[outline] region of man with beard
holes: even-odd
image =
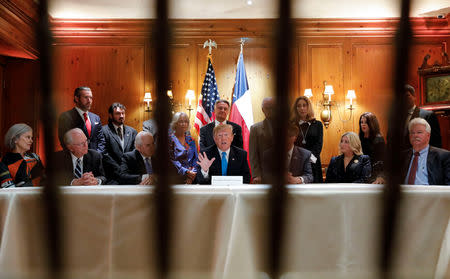
[[[59,139],[62,147],[66,148],[63,138],[66,132],[74,128],[80,128],[84,133],[89,143],[88,147],[102,153],[105,148],[105,141],[102,129],[101,121],[99,116],[89,111],[91,107],[93,99],[92,90],[88,87],[77,87],[74,92],[74,99],[75,107],[72,109],[61,114],[59,118],[58,133]]]
[[[108,180],[107,184],[119,184],[120,177],[119,175],[121,162],[123,154],[134,150],[135,138],[138,132],[133,128],[124,124],[125,118],[125,113],[126,109],[124,105],[120,103],[113,103],[109,108],[108,112],[109,114],[108,125],[104,125],[102,129],[105,139],[105,149],[103,155],[103,163],[106,176]]]

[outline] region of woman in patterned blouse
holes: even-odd
[[[178,112],[174,114],[170,127],[172,131],[169,137],[169,150],[170,158],[177,170],[179,175],[182,175],[186,184],[191,184],[195,181],[196,175],[195,169],[196,169],[198,157],[197,148],[195,142],[189,134],[190,127],[189,118],[184,112]]]
[[[38,155],[34,153],[29,153],[33,142],[33,135],[32,128],[26,124],[20,123],[12,126],[7,132],[5,136],[5,146],[11,151],[4,155],[1,161],[8,169],[12,179],[16,187],[24,187],[37,186],[41,185],[41,180],[44,176],[44,168]]]

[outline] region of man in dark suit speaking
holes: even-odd
[[[199,153],[198,159],[197,176],[197,182],[200,184],[211,184],[211,176],[243,176],[243,183],[250,183],[250,172],[247,160],[247,152],[239,147],[233,146],[231,144],[233,140],[233,127],[228,124],[224,124],[214,127],[213,134],[215,144],[212,145],[203,150],[203,154]]]
[[[133,128],[124,124],[125,118],[125,106],[119,103],[113,103],[109,108],[108,112],[109,114],[108,125],[103,125],[103,132],[105,139],[105,150],[103,154],[103,162],[108,184],[118,184],[120,179],[119,173],[123,154],[134,150],[135,146],[135,138],[138,132]]]
[[[64,142],[63,137],[68,130],[75,128],[80,128],[89,140],[89,149],[94,149],[103,154],[105,147],[105,141],[102,130],[102,124],[99,116],[89,111],[91,107],[93,98],[92,92],[89,87],[77,87],[74,92],[74,99],[75,107],[72,109],[61,114],[59,118],[58,134],[61,145],[64,149]]]
[[[237,124],[226,120],[229,112],[230,106],[229,102],[226,100],[217,100],[214,107],[215,121],[208,124],[204,126],[200,129],[200,134],[199,143],[201,152],[208,147],[214,145],[215,141],[213,134],[214,127],[219,125],[228,124],[232,126],[234,136],[233,141],[231,145],[241,148],[243,148],[242,128]]]
[[[88,140],[82,130],[77,127],[66,132],[63,138],[66,148],[66,149],[55,154],[55,164],[57,185],[72,185],[76,186],[87,185],[100,185],[105,183],[106,181],[102,163],[102,155],[98,152],[88,148]]]
[[[409,139],[412,147],[403,154],[403,163],[401,174],[405,184],[418,185],[450,185],[450,152],[446,150],[434,147],[430,145],[430,140],[431,128],[428,122],[421,118],[414,118],[409,124]]]

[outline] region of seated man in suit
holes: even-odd
[[[63,137],[68,130],[75,128],[80,128],[89,140],[89,149],[94,149],[103,154],[105,147],[105,141],[102,130],[102,124],[99,116],[89,111],[91,107],[93,98],[92,92],[89,87],[77,87],[74,92],[74,99],[75,107],[72,109],[61,114],[59,118],[58,134],[61,145],[64,149],[64,142]]]
[[[155,161],[154,157],[155,149],[154,139],[151,133],[142,131],[137,134],[135,141],[135,150],[123,154],[120,170],[121,184],[136,185],[149,185],[154,184],[153,167],[155,165]]]
[[[416,118],[410,121],[408,128],[409,130],[409,138],[412,148],[403,153],[403,165],[401,174],[405,184],[422,185],[450,185],[450,152],[446,150],[431,146],[430,143],[431,128],[428,122],[421,118]]]
[[[287,143],[286,148],[287,148],[286,171],[286,183],[291,184],[298,184],[313,183],[313,178],[312,167],[310,158],[312,153],[309,150],[299,147],[294,144],[299,134],[299,128],[293,124],[289,124],[287,132]],[[273,162],[274,153],[281,151],[274,148],[265,151],[263,157],[263,169],[262,174],[264,183],[272,183],[275,178],[272,171],[273,167],[271,165]]]
[[[58,165],[55,166],[57,176],[56,181],[57,185],[75,185],[79,186],[84,185],[100,185],[106,183],[102,162],[102,155],[98,152],[92,149],[88,149],[88,145],[89,141],[82,130],[77,127],[66,132],[63,139],[66,149],[55,154],[54,162]]]
[[[108,112],[109,114],[108,125],[104,125],[102,129],[105,139],[105,150],[103,154],[103,163],[106,176],[108,180],[107,184],[118,184],[120,179],[119,173],[123,154],[134,150],[134,144],[137,131],[133,128],[124,124],[125,118],[125,106],[119,103],[113,103],[109,108]]]
[[[250,183],[250,172],[247,160],[247,152],[244,150],[231,144],[233,140],[233,127],[229,124],[225,124],[214,127],[213,134],[215,144],[212,145],[204,149],[203,154],[199,153],[198,157],[197,176],[197,182],[200,184],[211,184],[211,176],[217,175],[218,176],[222,175],[223,176],[227,175],[232,176],[243,176],[243,183]]]
[[[243,148],[242,128],[237,124],[226,120],[229,112],[230,106],[229,102],[226,100],[218,100],[215,104],[214,109],[215,117],[215,121],[208,124],[204,126],[200,129],[200,137],[199,139],[200,151],[202,151],[208,147],[214,145],[215,141],[213,134],[214,127],[223,124],[228,124],[232,126],[233,130],[234,137],[232,145],[241,148]]]

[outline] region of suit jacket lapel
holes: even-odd
[[[74,121],[76,125],[74,126],[78,127],[82,127],[82,129],[88,139],[89,137],[87,130],[84,119],[80,115],[76,109],[75,106],[72,110],[72,118]]]
[[[234,167],[236,167],[237,158],[234,149],[230,147],[230,150],[228,158],[227,167],[227,175],[229,175],[231,171]]]
[[[221,175],[222,166],[221,165],[221,153],[220,155],[216,145],[213,146],[211,153],[211,158],[207,158],[209,159],[216,158],[210,168],[210,173],[216,173],[219,175]]]
[[[272,141],[273,132],[269,123],[267,119],[266,118],[263,122],[262,129],[263,127],[263,132],[264,140],[269,143],[270,142]]]
[[[89,172],[92,171],[93,168],[91,164],[92,160],[91,159],[90,153],[89,152],[83,156],[83,173]]]
[[[64,160],[64,169],[67,173],[71,173],[73,175],[70,177],[74,177],[74,166],[72,161],[72,157],[71,156],[70,151],[66,150],[63,152]]]
[[[350,171],[350,170],[354,171],[360,164],[359,165],[360,156],[358,155],[354,155],[353,157],[347,166],[347,169],[346,170]]]
[[[215,122],[214,121],[210,123],[208,129],[209,130],[207,134],[208,140],[208,145],[206,145],[206,147],[211,146],[209,145],[214,144],[214,142],[213,131],[215,126]]]
[[[409,166],[410,163],[412,158],[412,149],[413,148],[409,149],[404,158],[404,162],[403,162],[401,174],[402,176],[402,184],[405,181]],[[428,161],[427,163],[427,169],[428,167]]]
[[[419,117],[420,109],[416,106],[411,116],[411,117],[410,121],[411,120],[415,118],[418,118]]]
[[[436,170],[436,166],[434,167],[432,166],[433,162],[437,162],[437,158],[434,158],[438,155],[434,152],[432,152],[432,148],[430,145],[427,157],[427,164],[426,162],[427,167],[428,177],[428,181],[429,185],[436,185],[436,181],[434,181],[436,176],[434,173],[435,168]]]
[[[147,172],[144,161],[142,157],[142,156],[139,151],[135,149],[135,153],[138,169],[142,175],[143,172],[144,174],[147,173]],[[153,165],[152,166],[153,168]]]
[[[130,144],[131,136],[131,132],[129,128],[128,128],[124,125],[123,124],[124,130],[124,134],[123,132],[124,140],[124,146],[123,151],[128,150]]]
[[[291,157],[291,159],[289,163],[289,170],[294,176],[297,170],[297,169],[301,167],[301,158],[300,153],[299,153],[297,148],[294,147],[293,150]]]

